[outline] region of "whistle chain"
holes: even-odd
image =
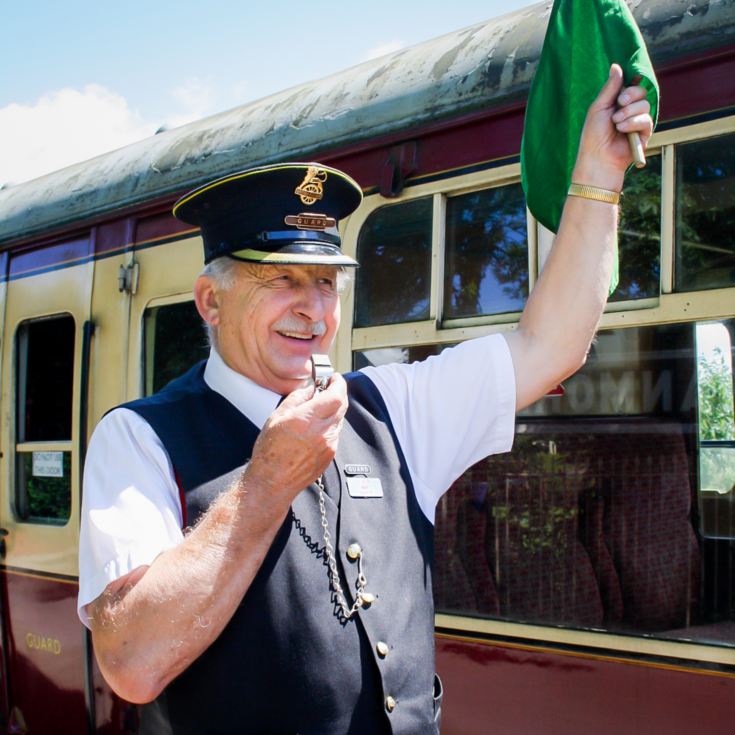
[[[362,553],[357,558],[358,570],[355,601],[351,608],[348,606],[339,578],[333,547],[331,541],[331,535],[328,529],[328,522],[326,512],[326,505],[323,479],[321,475],[315,482],[319,490],[319,506],[324,543],[324,547],[333,593],[344,618],[349,620],[365,602],[364,598],[367,581],[362,569]]]

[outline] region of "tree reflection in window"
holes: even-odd
[[[528,294],[527,230],[525,202],[520,183],[507,186],[488,189],[450,198],[447,202],[446,252],[444,286],[444,318],[448,319],[515,312],[522,309]]]
[[[357,257],[361,265],[356,274],[355,309],[355,326],[364,327],[427,319],[429,315],[431,272],[432,197],[427,197],[378,209],[370,215],[360,231],[357,249]]]
[[[735,182],[735,135],[731,134],[677,146],[676,169],[676,266],[675,277],[677,290],[697,290],[733,286],[735,282]]]
[[[609,301],[620,301],[654,297],[659,295],[661,199],[661,156],[650,156],[644,169],[631,169],[626,176],[618,232],[619,258],[619,284]]]

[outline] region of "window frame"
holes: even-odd
[[[13,369],[12,373],[13,387],[13,419],[11,426],[12,465],[10,479],[13,491],[9,494],[11,511],[15,522],[24,525],[67,527],[73,518],[74,504],[74,475],[77,459],[77,451],[76,429],[78,405],[77,384],[78,361],[80,349],[79,340],[81,326],[71,311],[61,311],[53,313],[29,317],[21,320],[16,324],[13,336]],[[22,379],[25,384],[26,376],[21,377],[20,368],[19,341],[21,329],[28,324],[67,318],[71,318],[73,327],[71,401],[71,414],[70,439],[64,440],[18,441],[19,399],[19,389]],[[19,456],[36,452],[62,452],[62,463],[64,454],[68,452],[70,461],[70,471],[68,479],[69,491],[69,516],[63,520],[28,515],[25,518],[19,510],[21,504],[21,489],[18,484],[19,476]]]
[[[433,196],[429,318],[425,320],[369,327],[353,327],[354,311],[354,285],[343,299],[343,319],[335,344],[337,364],[348,370],[351,364],[353,351],[412,344],[450,344],[493,331],[509,331],[520,318],[520,312],[447,320],[442,320],[447,198],[471,193],[480,190],[518,183],[520,179],[520,163],[508,163],[481,171],[409,186],[395,199],[388,199],[377,194],[366,197],[360,209],[349,218],[342,233],[344,251],[355,258],[359,232],[369,216],[377,209],[428,196]],[[529,292],[533,288],[536,278],[536,223],[527,210]]]
[[[722,493],[703,486],[703,467],[705,454],[712,449],[725,449],[735,451],[735,434],[726,439],[706,439],[702,438],[701,417],[703,412],[702,391],[702,366],[699,349],[699,326],[718,324],[723,326],[728,336],[730,356],[735,352],[735,317],[731,319],[695,323],[696,345],[697,419],[697,484],[696,491],[699,515],[697,533],[704,539],[735,541],[735,526],[731,526],[729,535],[715,532],[707,523],[706,505],[719,508],[723,515],[728,515],[727,511],[734,512],[729,508],[735,501],[735,489]],[[735,416],[735,371],[731,360],[729,375],[733,401],[728,408],[729,417]],[[727,321],[733,323],[731,329],[723,322]]]
[[[359,234],[368,217],[379,208],[433,195],[431,267],[429,318],[425,320],[368,327],[354,327],[354,285],[343,299],[343,320],[335,344],[337,364],[346,370],[352,364],[352,351],[418,344],[449,344],[495,332],[514,331],[522,312],[470,317],[444,320],[442,315],[446,230],[446,203],[448,198],[520,182],[520,163],[504,163],[481,171],[411,185],[393,200],[376,193],[366,196],[360,208],[342,226],[343,251],[355,258]],[[695,130],[686,129],[686,137],[679,130],[655,135],[648,147],[648,155],[660,155],[662,180],[661,203],[660,291],[659,296],[608,303],[601,324],[601,328],[669,320],[661,315],[666,296],[675,297],[666,306],[683,315],[687,310],[679,307],[683,299],[676,298],[691,292],[673,293],[675,207],[674,172],[675,155],[674,144],[730,132],[735,125],[734,117],[694,126]],[[529,294],[533,289],[553,243],[554,234],[539,224],[527,208],[528,264]],[[638,321],[640,312],[651,312],[651,318]],[[629,312],[635,313],[635,323],[628,317]]]
[[[357,307],[355,301],[358,282],[361,274],[356,274],[351,284],[350,294],[352,298],[352,303],[349,315],[352,326],[356,329],[374,329],[393,326],[397,324],[418,324],[432,320],[437,311],[437,307],[433,300],[433,296],[435,288],[434,275],[435,252],[437,245],[435,237],[436,210],[437,204],[437,195],[403,197],[382,202],[377,206],[369,211],[364,218],[356,237],[354,258],[359,261],[357,252],[360,246],[359,240],[365,226],[376,213],[394,208],[410,202],[415,202],[425,199],[431,199],[431,249],[429,255],[429,267],[430,271],[429,284],[429,301],[428,308],[429,314],[428,319],[409,319],[398,322],[392,322],[364,327],[353,326],[356,320],[356,311]]]
[[[672,149],[670,156],[672,160],[670,165],[672,197],[670,214],[672,223],[671,268],[671,292],[686,293],[694,293],[698,291],[725,290],[735,287],[735,283],[730,286],[720,286],[719,288],[707,287],[689,290],[682,288],[677,290],[677,254],[676,221],[677,212],[676,205],[676,188],[677,172],[676,167],[677,149],[679,145],[702,143],[728,135],[735,138],[735,126],[729,129],[721,130],[715,127],[715,131],[697,137],[678,140],[674,146],[668,146]]]
[[[153,379],[154,360],[149,358],[149,352],[154,343],[155,337],[155,329],[149,329],[149,313],[152,309],[194,301],[193,292],[189,291],[151,298],[142,305],[140,321],[140,368],[138,372],[140,382],[138,396],[148,396],[147,389]],[[202,326],[202,335],[205,330]]]
[[[350,370],[354,352],[382,348],[454,343],[492,333],[508,332],[515,329],[519,314],[506,314],[500,318],[484,317],[442,324],[437,318],[443,281],[445,209],[440,205],[449,196],[519,181],[520,164],[502,163],[479,172],[422,183],[412,183],[396,199],[386,199],[376,193],[368,195],[359,209],[342,226],[343,250],[354,257],[359,232],[368,215],[381,206],[431,194],[435,196],[432,239],[432,294],[429,320],[381,327],[355,328],[352,321],[354,293],[348,293],[343,300],[343,320],[335,345],[338,368]],[[648,146],[649,154],[661,154],[661,187],[660,287],[658,297],[616,302],[607,306],[599,327],[604,329],[733,318],[732,308],[727,305],[735,302],[735,287],[691,292],[674,292],[675,203],[675,145],[735,132],[735,114],[714,120],[671,128],[654,134]],[[583,645],[595,650],[604,649],[639,655],[673,655],[680,660],[720,664],[733,662],[733,648],[719,643],[653,638],[645,634],[605,632],[467,616],[453,613],[438,613],[435,617],[436,634],[464,632],[470,635],[506,636],[553,645]],[[550,249],[553,236],[528,214],[529,291],[533,288]]]
[[[506,186],[521,184],[519,163],[512,167],[518,172],[512,176],[505,176],[501,179],[492,181],[490,185],[478,185],[461,189],[455,189],[435,196],[441,197],[441,237],[438,245],[439,253],[438,267],[441,271],[438,275],[438,283],[433,279],[431,285],[435,286],[437,302],[436,306],[437,318],[437,326],[441,329],[454,329],[486,324],[500,324],[519,321],[522,310],[502,313],[466,317],[444,318],[442,311],[444,300],[444,285],[445,267],[447,252],[446,241],[447,201],[476,192],[502,188]],[[526,260],[528,279],[528,293],[529,295],[537,279],[537,234],[536,221],[526,206],[525,210],[526,216],[527,248]]]

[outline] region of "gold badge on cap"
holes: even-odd
[[[314,204],[317,200],[321,200],[323,196],[323,185],[327,178],[327,170],[309,166],[304,179],[294,192],[300,199],[303,204],[308,205]]]

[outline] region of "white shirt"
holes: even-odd
[[[468,341],[421,362],[364,368],[362,372],[370,378],[383,397],[409,469],[419,505],[431,523],[438,499],[467,468],[490,454],[508,451],[513,444],[515,408],[515,377],[507,343],[500,334]],[[151,426],[136,412],[121,407],[104,416],[91,437],[85,465],[80,544],[80,563],[78,609],[81,621],[87,623],[83,607],[98,597],[109,583],[140,566],[149,565],[162,552],[183,540],[180,494],[168,454]],[[204,379],[211,389],[221,394],[261,429],[281,398],[229,368],[213,349],[205,366]]]

